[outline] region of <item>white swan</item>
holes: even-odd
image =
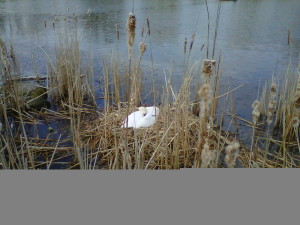
[[[132,113],[124,120],[122,125],[121,128],[144,128],[152,126],[156,121],[159,113],[159,108],[154,106],[150,107],[139,107],[139,110]]]

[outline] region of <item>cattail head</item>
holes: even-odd
[[[253,109],[261,107],[260,106],[260,101],[259,100],[255,100],[252,104],[252,107]]]
[[[204,100],[206,102],[210,100],[212,96],[212,92],[210,84],[206,84],[202,85],[202,86],[199,91],[199,93],[198,93],[202,100]]]
[[[116,33],[117,39],[119,42],[119,31],[118,24],[116,24]]]
[[[140,42],[139,46],[140,56],[142,57],[146,50],[146,46],[147,47],[145,42]]]
[[[184,43],[184,54],[186,54],[187,40],[187,38],[185,38]]]
[[[141,35],[142,39],[144,36],[144,26],[142,28]]]
[[[212,75],[216,64],[216,60],[212,60],[207,59],[203,60],[202,67],[202,75],[205,80],[209,80]]]
[[[299,79],[297,84],[295,93],[294,98],[295,109],[298,110],[300,110],[300,79]]]
[[[295,107],[296,109],[300,109],[300,89],[299,91],[297,90],[294,97],[294,101]]]
[[[300,125],[297,122],[299,121],[300,117],[300,80],[299,78],[297,85],[294,97],[294,118],[291,120],[295,121],[293,122],[296,126],[296,124]],[[297,118],[298,120],[296,120]]]
[[[200,104],[200,118],[204,118],[207,114],[208,115],[210,110],[212,98],[212,92],[210,84],[203,84],[198,93],[201,99]]]
[[[228,168],[233,168],[236,164],[236,160],[239,154],[240,146],[239,142],[237,140],[233,140],[228,146],[226,146],[225,150],[226,154],[225,159],[224,159],[226,163]]]
[[[5,42],[3,41],[1,37],[0,38],[0,45],[1,53],[3,57],[7,57],[7,50]]]
[[[150,23],[148,18],[145,20],[147,20],[148,34],[150,37]]]
[[[277,89],[277,85],[273,82],[272,83],[270,89],[271,98],[275,98],[276,96]]]
[[[270,100],[268,105],[267,112],[267,122],[269,126],[272,122],[273,116],[275,112],[276,104],[277,103],[273,100]]]
[[[274,111],[276,106],[276,102],[274,100],[270,100],[272,101],[269,101],[268,108],[269,110]]]
[[[195,34],[193,34],[191,40],[190,47],[189,48],[189,52],[191,52],[193,45],[194,40],[195,38]]]
[[[217,153],[216,150],[212,149],[210,149],[209,142],[208,143],[208,138],[206,138],[203,147],[201,155],[201,167],[204,168],[213,167],[214,165],[214,163],[217,157]]]
[[[260,107],[261,103],[257,100],[255,100],[252,105],[253,110],[252,112],[253,122],[256,124],[258,121],[261,113],[260,111]]]
[[[127,23],[128,39],[128,43],[129,47],[132,47],[134,42],[135,34],[136,22],[136,18],[134,13],[129,13],[129,15]]]
[[[276,107],[276,100],[275,102],[277,90],[277,86],[273,80],[270,87],[270,95],[269,102],[267,108],[267,124],[270,126],[272,122],[273,118],[273,116],[276,110],[275,111]]]
[[[252,112],[253,122],[256,124],[258,122],[260,115],[260,113],[256,107]]]
[[[127,23],[127,30],[131,32],[135,32],[136,24],[136,18],[134,13],[129,13],[129,15]]]

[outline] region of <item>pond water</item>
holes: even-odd
[[[137,28],[136,43],[141,42],[141,31],[146,25],[146,18],[149,18],[151,26],[151,37],[154,66],[157,70],[156,79],[164,80],[163,71],[171,69],[175,86],[180,84],[185,60],[183,51],[184,41],[186,37],[190,42],[192,34],[196,34],[190,60],[201,60],[205,58],[207,41],[207,12],[204,0],[187,0],[183,1],[175,0],[144,0],[134,1],[124,0],[14,0],[0,0],[0,21],[1,37],[8,43],[12,42],[18,57],[22,75],[31,75],[35,73],[46,74],[46,53],[51,57],[54,53],[55,39],[59,24],[63,24],[71,29],[74,25],[71,19],[73,13],[77,15],[78,22],[77,29],[80,34],[80,46],[83,55],[89,55],[93,52],[95,77],[101,73],[101,58],[106,55],[117,46],[122,56],[127,57],[126,26],[128,14],[133,8],[137,18]],[[234,92],[234,98],[236,105],[236,111],[242,118],[251,119],[251,104],[256,99],[259,82],[262,84],[264,80],[269,79],[274,75],[281,75],[290,61],[296,67],[299,58],[300,40],[300,0],[240,0],[236,1],[222,1],[216,48],[216,56],[222,53],[222,67],[223,81],[226,85],[230,81],[232,88],[245,83],[243,87]],[[208,0],[208,4],[211,21],[211,38],[213,34],[218,4],[218,0]],[[151,65],[150,51],[146,51],[143,63]],[[116,37],[116,24],[118,24],[120,35],[120,41]],[[288,30],[290,30],[291,42],[288,46]]]

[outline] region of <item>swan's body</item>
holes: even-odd
[[[154,106],[152,107],[139,107],[139,110],[132,113],[125,119],[121,127],[124,128],[144,128],[152,126],[156,121],[159,113],[159,108],[158,108]]]

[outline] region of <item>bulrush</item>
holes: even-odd
[[[213,95],[211,86],[210,81],[211,76],[214,71],[215,63],[216,65],[216,60],[212,60],[204,59],[202,65],[202,78],[204,79],[205,83],[206,84],[203,84],[199,91],[199,95],[201,99],[200,107],[202,112],[200,116],[209,115],[209,111]]]
[[[139,46],[140,56],[141,57],[142,57],[146,50],[147,45],[146,44],[145,42],[140,42]]]
[[[293,117],[291,121],[291,123],[294,128],[298,128],[299,127],[300,119],[300,79],[297,84],[297,85],[294,97],[294,104]]]
[[[211,86],[210,82],[210,78],[213,71],[212,68],[213,68],[213,64],[211,60],[205,60],[203,61],[202,70],[202,75],[205,82],[201,87],[198,93],[199,97],[201,98],[200,105],[200,113],[199,118],[200,120],[201,134],[199,138],[199,145],[202,150],[201,155],[201,167],[207,168],[208,167],[212,167],[214,166],[213,162],[217,161],[216,156],[217,158],[216,150],[210,150],[209,148],[210,134],[209,136],[211,126],[209,125],[210,121],[209,119],[211,108],[211,104],[213,95]],[[214,59],[213,62],[215,62]]]
[[[209,115],[209,112],[211,104],[212,96],[212,92],[210,84],[203,84],[199,91],[199,95],[201,99],[200,106],[200,117],[204,117],[205,115]]]
[[[184,54],[186,54],[187,40],[187,38],[185,38],[184,43]]]
[[[272,122],[274,113],[275,113],[276,107],[276,100],[275,102],[277,90],[277,86],[273,81],[270,88],[270,97],[267,109],[267,122],[268,126],[270,126]]]
[[[258,121],[261,114],[260,109],[261,104],[260,101],[256,100],[255,100],[252,105],[253,111],[252,110],[253,123],[256,124],[257,124]]]
[[[212,60],[207,59],[203,60],[202,67],[202,76],[204,80],[204,81],[209,82],[212,75],[214,71],[216,64],[216,60]]]
[[[131,49],[133,45],[135,37],[136,20],[135,14],[133,13],[129,13],[129,15],[127,23],[128,39],[128,44],[130,53],[131,55]]]
[[[226,145],[225,152],[226,152],[225,161],[227,165],[228,168],[234,168],[236,164],[236,160],[239,154],[240,146],[239,142],[237,140],[233,140],[227,147]]]
[[[191,52],[195,38],[195,34],[193,34],[191,40],[190,46],[189,49],[189,54]]]
[[[206,138],[203,147],[201,155],[201,167],[204,168],[214,167],[214,161],[215,163],[216,159],[217,154],[215,149],[211,150],[208,142],[208,138]]]
[[[296,89],[294,97],[294,112],[295,116],[299,118],[300,120],[300,79],[299,79]]]
[[[251,167],[252,160],[253,154],[254,137],[256,126],[255,126],[259,120],[261,113],[261,102],[259,100],[255,100],[252,105],[253,111],[252,110],[253,124],[254,122],[252,137],[251,150],[250,148],[251,155],[250,153],[249,167]]]

